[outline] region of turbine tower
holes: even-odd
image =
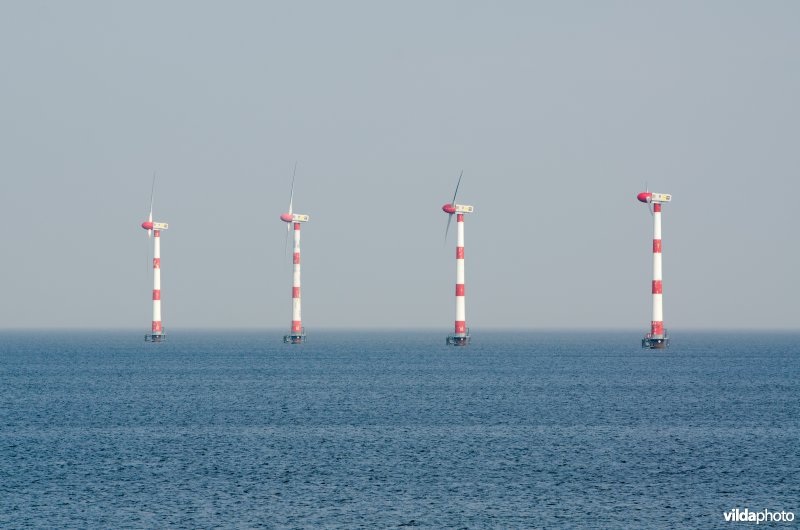
[[[642,349],[666,349],[669,345],[669,338],[663,324],[663,310],[662,299],[663,295],[662,282],[662,252],[661,229],[661,204],[671,201],[671,195],[646,191],[637,195],[638,200],[651,206],[651,212],[653,219],[653,269],[652,292],[652,311],[651,330],[642,340]]]
[[[154,174],[151,195],[150,208],[148,216],[148,220],[142,223],[140,226],[148,232],[148,238],[154,239],[153,254],[153,283],[152,306],[153,312],[151,332],[145,335],[144,340],[150,342],[162,342],[166,337],[163,327],[161,317],[161,293],[160,270],[161,266],[160,251],[160,231],[168,229],[168,224],[163,222],[153,222],[153,204],[155,180]]]
[[[287,224],[287,234],[286,239],[287,245],[289,232],[293,231],[293,271],[292,294],[292,313],[291,330],[289,334],[283,336],[284,343],[299,344],[305,342],[306,336],[301,317],[301,282],[300,247],[300,237],[301,223],[309,221],[309,215],[299,214],[293,213],[293,191],[296,168],[296,163],[293,173],[288,213],[282,214],[279,218]]]
[[[441,208],[448,214],[448,220],[445,235],[446,240],[453,214],[457,216],[456,275],[456,281],[455,328],[454,333],[446,338],[447,345],[464,346],[469,345],[470,339],[469,329],[466,325],[465,307],[464,244],[464,213],[473,213],[473,206],[457,204],[456,197],[464,171],[461,171],[452,201]]]

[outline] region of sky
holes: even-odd
[[[152,174],[157,173],[154,219],[171,225],[162,235],[162,303],[165,328],[288,328],[291,317],[291,271],[280,214],[287,211],[292,168],[297,161],[294,211],[312,216],[302,229],[303,321],[309,333],[316,328],[453,328],[456,234],[443,241],[447,216],[440,207],[451,200],[459,172],[464,171],[458,202],[476,206],[466,220],[467,322],[473,333],[485,329],[649,329],[652,220],[635,195],[645,189],[674,195],[663,212],[664,320],[669,329],[799,329],[798,169],[800,165],[800,4],[792,1],[417,1],[399,2],[21,1],[0,1],[0,204],[4,217],[0,328],[150,328],[152,283],[146,232],[139,227],[148,212]]]

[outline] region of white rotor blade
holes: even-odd
[[[455,202],[463,173],[463,170],[461,170],[457,184],[454,194],[452,202],[449,204],[453,207],[455,207],[456,202]],[[448,220],[445,233],[445,240],[446,242],[453,214],[448,214]]]
[[[153,213],[154,191],[156,177],[156,173],[154,171],[153,178],[151,188],[151,194],[150,207],[148,217],[148,222],[152,223],[153,219]],[[148,229],[148,238],[152,238],[152,229]]]
[[[290,200],[288,213],[291,215],[293,212],[293,191],[296,173],[297,161],[296,161],[293,168],[292,177],[290,196]],[[291,232],[291,227],[292,223],[288,222],[286,225],[287,231],[285,240],[284,259],[284,263],[288,250],[289,235]]]
[[[453,214],[448,214],[448,219],[446,227],[445,236],[444,235],[445,242],[446,242],[449,230],[449,226],[450,226]]]
[[[455,202],[457,194],[463,174],[463,170],[461,170],[458,181],[455,191],[453,199],[451,203],[452,206],[455,206]]]
[[[290,196],[289,210],[288,213],[291,214],[293,213],[293,191],[296,172],[297,162],[295,162],[294,168],[293,170],[291,187]]]

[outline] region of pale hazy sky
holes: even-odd
[[[649,328],[652,219],[635,197],[648,181],[650,190],[674,194],[663,215],[664,307],[666,328],[800,328],[797,199],[800,194],[800,3],[793,1],[312,2],[6,1],[0,2],[0,197],[4,219],[0,327],[149,328],[151,283],[144,230],[152,171],[158,171],[155,219],[171,223],[161,240],[164,328],[211,327],[287,328],[290,321],[291,269],[284,257],[285,228],[279,217],[287,208],[291,167],[298,160],[295,211],[312,215],[303,232],[304,323],[308,329],[339,327],[433,327],[448,333],[453,322],[454,240],[442,244],[446,216],[439,207],[450,199],[459,170],[465,170],[459,198],[476,207],[466,224],[467,320],[473,331],[492,328]]]

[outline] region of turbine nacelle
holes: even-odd
[[[168,229],[168,223],[146,221],[141,224],[142,228],[149,231],[154,230],[164,230]]]
[[[671,195],[669,194],[658,193],[648,192],[642,192],[637,195],[637,199],[641,202],[646,203],[662,203],[671,201]]]
[[[442,210],[446,213],[451,215],[457,213],[473,213],[474,207],[470,205],[453,204],[449,203],[442,206]]]
[[[281,220],[287,223],[300,222],[308,222],[310,218],[309,215],[289,213],[285,213],[280,216]]]

